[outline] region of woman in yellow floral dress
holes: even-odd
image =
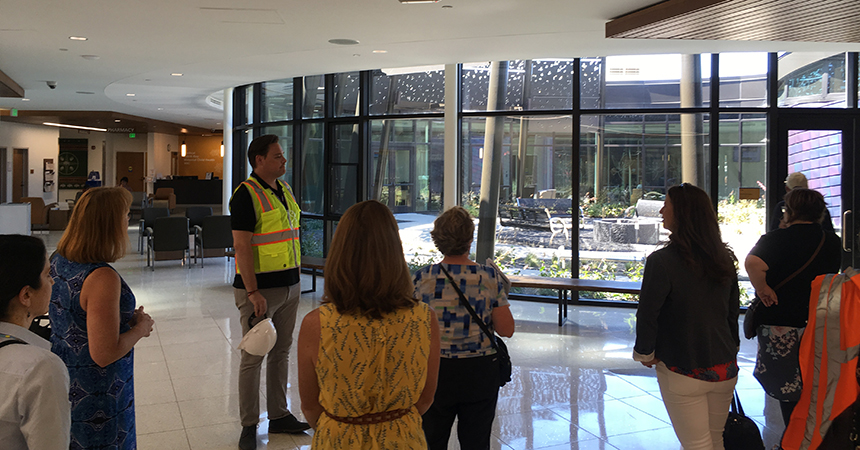
[[[427,449],[421,416],[428,409],[434,398],[439,366],[439,331],[436,316],[427,305],[414,300],[410,273],[404,259],[396,221],[388,208],[377,201],[365,201],[350,207],[339,222],[325,268],[326,281],[323,305],[306,316],[302,323],[298,341],[299,388],[303,414],[314,429],[312,449]]]

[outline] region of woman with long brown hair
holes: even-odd
[[[135,297],[127,285],[109,264],[124,256],[128,244],[127,217],[132,195],[122,187],[88,189],[79,199],[51,262],[51,272],[54,282],[49,313],[52,326],[52,350],[66,363],[73,388],[70,393],[72,412],[71,449],[90,448],[136,449],[135,414],[134,410],[133,347],[141,339],[150,335],[154,322],[142,307],[135,309]]]
[[[686,183],[669,189],[661,212],[664,227],[670,231],[669,242],[647,258],[637,314],[637,333],[633,358],[648,367],[656,366],[658,382],[663,400],[677,436],[685,450],[714,450],[723,448],[722,435],[738,374],[737,355],[740,342],[738,333],[739,291],[735,255],[722,240],[715,212],[708,195],[698,187]]]
[[[360,449],[383,448],[422,449],[426,447],[421,418],[432,402],[436,387],[439,361],[439,333],[435,315],[428,306],[415,300],[409,270],[404,258],[397,224],[390,210],[380,202],[371,200],[359,203],[348,209],[339,222],[325,266],[326,277],[323,304],[303,318],[298,341],[299,388],[303,412],[309,424],[315,429],[312,446],[315,450],[328,449]]]

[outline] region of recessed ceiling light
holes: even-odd
[[[171,73],[171,76],[178,77],[180,77],[184,75],[181,73]]]
[[[328,42],[335,45],[357,45],[360,43],[358,40],[350,39],[330,39]]]
[[[119,119],[115,119],[114,122],[117,123],[118,123],[122,121]]]
[[[362,55],[356,53],[356,54],[351,55],[354,57],[359,57]]]
[[[134,97],[136,95],[133,93],[127,93],[126,96],[130,97]]]
[[[164,108],[158,107],[160,108],[157,108],[158,111],[163,111]]]
[[[69,38],[70,40],[81,41],[85,41],[89,39],[85,37],[75,36],[70,36]]]
[[[94,95],[94,92],[84,91],[76,91],[77,94],[92,95]]]
[[[68,49],[64,48],[60,48],[59,51],[68,51]]]
[[[451,9],[454,7],[451,5],[444,5],[443,4],[442,9]]]
[[[387,53],[387,50],[373,50],[372,53],[377,54],[382,54]]]
[[[100,59],[100,56],[96,55],[81,55],[82,58],[88,60],[96,60]]]
[[[436,3],[440,0],[400,0],[398,1],[402,4],[415,4],[432,3]]]
[[[25,101],[29,101],[31,100],[27,98],[23,98],[20,100]]]

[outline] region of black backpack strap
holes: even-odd
[[[20,339],[10,335],[4,334],[5,335],[0,335],[0,339],[4,339],[0,343],[0,348],[4,347],[11,344],[27,344],[26,342]]]

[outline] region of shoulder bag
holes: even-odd
[[[752,301],[748,307],[744,317],[743,328],[745,339],[754,339],[757,335],[757,329],[763,323],[762,314],[765,307],[760,299],[757,295]],[[825,241],[826,233],[823,232],[821,240],[816,249],[808,261],[796,271],[786,278],[772,289],[776,291],[779,289],[809,266],[819,253]]]
[[[763,450],[765,449],[759,428],[753,420],[745,415],[739,399],[737,391],[734,391],[731,406],[723,432],[724,447],[727,449],[738,450]]]
[[[474,320],[489,339],[492,346],[495,350],[499,363],[499,386],[503,386],[512,379],[512,363],[506,346],[500,337],[496,336],[494,332],[491,332],[484,322],[476,313],[448,271],[440,263],[439,267],[445,274],[451,283],[458,295],[461,303],[467,310]]]

